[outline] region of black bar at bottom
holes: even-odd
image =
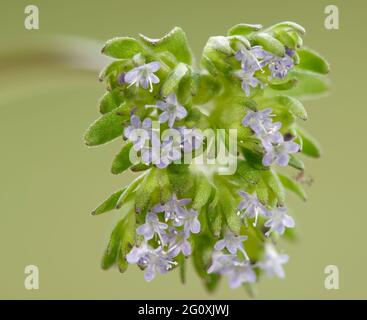
[[[50,317],[56,316],[66,318],[77,316],[86,317],[91,315],[95,318],[106,319],[112,313],[120,319],[224,319],[245,319],[249,317],[264,318],[290,318],[295,319],[300,315],[308,317],[331,316],[344,310],[348,311],[353,310],[354,314],[367,308],[367,301],[339,300],[245,300],[2,300],[0,304],[0,312],[13,316],[20,314],[27,316],[39,316],[44,315]]]

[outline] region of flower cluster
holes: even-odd
[[[106,81],[107,91],[100,100],[100,117],[90,126],[85,135],[85,141],[88,146],[97,146],[122,137],[124,141],[111,166],[111,173],[119,174],[127,170],[140,173],[135,180],[115,192],[92,212],[96,215],[115,209],[121,210],[121,218],[113,232],[102,260],[102,268],[107,269],[116,265],[122,273],[133,263],[143,270],[147,281],[153,280],[157,274],[164,274],[177,267],[184,281],[186,257],[190,257],[198,274],[208,290],[214,290],[221,276],[227,278],[231,288],[256,282],[262,275],[284,277],[283,265],[289,260],[287,255],[278,253],[273,244],[282,234],[286,240],[291,238],[288,229],[296,226],[293,219],[286,211],[286,188],[305,199],[305,193],[298,180],[278,171],[279,167],[290,166],[302,175],[305,167],[297,152],[312,157],[320,157],[318,145],[296,121],[307,119],[307,112],[300,99],[325,92],[328,86],[326,76],[329,65],[320,55],[302,46],[303,27],[293,22],[282,22],[266,28],[259,25],[239,24],[228,30],[227,35],[210,37],[203,50],[200,62],[196,64],[183,29],[176,27],[160,39],[151,39],[140,34],[138,38],[118,37],[107,42],[101,52],[115,59],[100,73],[100,79]],[[225,164],[218,160],[221,154],[227,154],[233,170],[223,170]],[[210,140],[209,131],[215,135],[214,140]],[[200,158],[207,163],[195,163]]]
[[[186,208],[186,205],[190,204],[191,198],[178,199],[174,193],[169,201],[163,204],[156,204],[146,215],[145,223],[137,227],[136,233],[144,238],[140,245],[133,248],[126,257],[129,264],[136,264],[140,267],[146,269],[145,279],[150,282],[154,277],[156,273],[165,273],[171,268],[177,264],[174,260],[181,252],[185,256],[191,255],[192,249],[189,239],[190,235],[199,233],[201,228],[198,218],[198,214],[195,210]],[[153,244],[159,245],[155,249],[149,244],[149,240]],[[165,222],[160,221],[161,216]]]
[[[271,232],[275,231],[281,235],[284,233],[286,227],[291,228],[295,227],[295,223],[292,217],[286,214],[287,210],[285,207],[278,207],[270,209],[266,209],[264,205],[258,200],[256,193],[250,194],[241,190],[237,192],[243,199],[239,204],[237,208],[239,210],[238,213],[242,218],[255,218],[253,225],[256,226],[259,214],[260,215],[268,219],[263,226],[270,228],[265,234],[266,236],[270,236]]]
[[[160,168],[165,168],[171,163],[181,159],[183,150],[184,154],[198,149],[203,141],[203,137],[201,133],[194,128],[188,128],[184,126],[173,128],[174,123],[176,119],[182,120],[187,114],[186,109],[179,103],[175,94],[170,94],[165,101],[158,101],[156,105],[152,106],[146,106],[148,109],[152,107],[162,111],[158,118],[159,123],[168,122],[170,128],[175,130],[176,135],[170,135],[166,137],[160,137],[158,132],[154,131],[152,124],[152,119],[148,117],[141,121],[139,116],[132,114],[130,120],[130,125],[124,129],[124,134],[125,138],[132,142],[134,150],[141,152],[141,158],[142,162],[148,165],[153,164]]]
[[[283,279],[285,275],[282,265],[288,261],[288,256],[284,254],[278,254],[273,245],[268,242],[265,245],[265,251],[261,260],[254,264],[251,263],[243,247],[242,242],[247,239],[247,236],[236,236],[231,232],[227,230],[223,239],[218,241],[215,246],[215,250],[212,255],[212,263],[208,269],[208,273],[214,273],[226,276],[230,287],[232,288],[236,288],[246,283],[254,283],[256,280],[256,273],[253,269],[258,268],[262,270],[270,277],[275,275]],[[239,257],[238,252],[242,253],[244,257]],[[225,247],[227,252],[223,252]]]
[[[285,140],[283,136],[279,131],[282,125],[281,122],[273,122],[271,118],[273,109],[267,108],[262,110],[256,111],[248,110],[246,115],[242,121],[243,126],[250,127],[261,142],[265,150],[265,154],[262,161],[263,165],[269,166],[275,163],[280,166],[287,166],[290,158],[289,154],[295,153],[299,151],[299,145],[292,140],[294,139]]]
[[[258,86],[263,89],[266,84],[256,77],[257,71],[264,72],[264,69],[267,65],[270,72],[269,81],[274,78],[283,79],[287,76],[288,72],[295,66],[292,58],[295,54],[295,51],[288,48],[286,48],[284,57],[277,56],[266,51],[260,46],[255,46],[249,49],[242,47],[236,52],[235,57],[241,64],[241,69],[234,72],[235,74],[241,81],[242,88],[248,98],[251,94],[251,88],[255,88]]]

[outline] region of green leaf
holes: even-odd
[[[204,175],[199,175],[196,180],[196,184],[197,184],[196,188],[195,197],[192,204],[192,208],[195,210],[200,211],[201,208],[206,205],[212,193],[213,188],[211,184],[208,180]]]
[[[289,78],[297,78],[297,83],[294,87],[289,90],[282,91],[285,95],[293,97],[304,100],[310,99],[317,98],[329,92],[330,88],[330,81],[324,76],[310,71],[297,69],[299,70],[293,70],[289,72]],[[270,96],[277,95],[278,92],[269,88],[265,92],[266,96]]]
[[[276,30],[283,29],[289,31],[293,30],[294,31],[300,34],[305,34],[306,30],[300,25],[294,22],[288,21],[284,21],[286,22],[281,22],[276,24],[272,26],[268,29],[266,30]]]
[[[236,174],[243,178],[246,182],[250,184],[255,185],[260,181],[261,177],[259,170],[254,169],[247,161],[238,161]]]
[[[279,178],[284,187],[289,190],[293,192],[297,195],[303,200],[305,201],[307,198],[306,194],[304,190],[301,185],[294,180],[285,175],[278,173]]]
[[[283,205],[285,201],[285,191],[280,179],[279,178],[277,174],[272,170],[269,170],[262,173],[264,180],[268,186],[274,193],[278,199],[280,205]]]
[[[228,56],[234,54],[234,50],[231,47],[230,42],[228,38],[223,36],[216,36],[214,37],[210,37],[204,49],[205,54],[206,53],[210,53],[211,51],[215,51],[224,54]]]
[[[292,88],[297,84],[297,80],[295,77],[284,82],[274,83],[269,83],[269,87],[275,90],[288,90]]]
[[[95,146],[103,144],[108,142],[122,135],[123,129],[123,122],[128,119],[128,112],[126,112],[127,108],[126,103],[120,107],[105,114],[99,118],[90,126],[85,134],[84,138],[85,142],[88,146]]]
[[[320,55],[314,51],[308,48],[304,48],[297,51],[298,54],[300,58],[300,62],[297,66],[298,68],[307,70],[322,74],[328,74],[330,70],[330,67],[328,62]]]
[[[276,103],[277,103],[287,111],[291,112],[293,115],[303,120],[307,120],[308,117],[307,112],[305,108],[301,102],[295,98],[288,96],[284,95],[280,95],[273,98]]]
[[[270,35],[269,34],[260,32],[261,33],[256,33],[252,35],[251,34],[250,41],[254,43],[253,44],[257,45],[261,45],[265,50],[270,52],[278,56],[283,57],[285,54],[285,48],[283,44],[279,41]]]
[[[131,170],[131,171],[135,172],[139,172],[147,170],[152,167],[149,165],[147,165],[143,163],[139,163],[135,165],[130,168]]]
[[[295,156],[291,154],[290,156],[289,165],[290,166],[302,171],[305,169],[304,163],[298,158]]]
[[[237,205],[234,200],[232,193],[223,185],[219,186],[219,193],[220,191],[219,198],[219,204],[228,227],[232,232],[238,235],[240,233],[241,223],[241,219],[239,215],[237,213]]]
[[[102,53],[111,57],[119,59],[128,59],[132,58],[136,54],[141,53],[145,51],[141,43],[139,43],[136,39],[128,37],[117,37],[107,41],[102,50]]]
[[[189,170],[187,165],[179,164],[175,165],[170,165],[168,168],[168,175],[170,183],[172,186],[173,192],[187,196],[191,198],[195,191],[195,187],[194,180]]]
[[[242,24],[238,24],[230,28],[227,33],[228,36],[237,35],[247,36],[249,34],[253,32],[258,31],[262,29],[262,25],[258,24],[248,24],[240,23]]]
[[[208,102],[216,96],[220,91],[220,85],[219,83],[212,75],[208,74],[200,74],[198,78],[196,90],[195,89],[195,94],[193,97],[193,103],[196,104],[204,104]]]
[[[206,211],[206,217],[209,229],[211,232],[215,237],[219,237],[221,232],[223,220],[222,217],[222,212],[221,208],[217,206],[213,206],[209,205],[208,209]]]
[[[101,263],[103,269],[108,269],[117,262],[121,272],[125,271],[128,265],[125,258],[127,253],[133,246],[135,242],[135,212],[131,211],[120,221],[114,229],[111,235],[109,243],[105,252],[102,259],[102,265]]]
[[[118,72],[119,73],[123,71],[126,67],[128,67],[131,62],[128,60],[116,60],[104,67],[101,71],[99,75],[99,80],[102,81],[107,77],[111,75],[111,76],[115,75],[116,77]]]
[[[296,131],[301,137],[303,143],[301,152],[306,155],[315,158],[319,158],[321,155],[321,149],[318,142],[308,133],[303,129],[299,127],[297,127]]]
[[[215,239],[204,233],[199,233],[201,234],[193,236],[194,244],[194,249],[192,255],[192,259],[194,267],[197,273],[203,281],[208,291],[213,292],[217,287],[220,276],[216,274],[208,274],[207,271],[211,263],[211,259],[213,250],[213,247],[215,243]]]
[[[282,43],[287,47],[294,50],[297,46],[297,43],[295,39],[287,32],[282,29],[274,32],[274,37]]]
[[[135,190],[139,185],[145,177],[150,171],[146,171],[129,184],[124,191],[120,196],[116,204],[116,209],[118,209],[122,207],[127,201],[129,197]]]
[[[123,172],[131,166],[132,164],[130,161],[130,151],[132,147],[132,143],[128,143],[123,146],[121,150],[116,156],[113,161],[111,169],[112,174],[119,174]]]
[[[101,98],[99,102],[99,109],[101,114],[105,114],[115,109],[120,106],[123,101],[123,99],[120,93],[119,89],[115,89],[111,91],[107,91]]]
[[[255,169],[260,170],[268,170],[268,167],[263,165],[262,162],[263,154],[261,154],[246,148],[242,148],[242,152],[244,156],[248,163],[249,164]]]
[[[150,201],[153,196],[153,195],[159,188],[160,187],[159,182],[160,176],[159,169],[152,168],[149,172],[144,179],[140,184],[139,187],[136,192],[135,199],[135,208],[137,212],[141,212],[147,208]]]
[[[179,62],[182,62],[188,64],[192,64],[193,56],[191,50],[188,44],[187,38],[185,33],[180,27],[175,27],[166,35],[160,39],[151,39],[141,34],[139,35],[144,42],[151,48],[156,52],[162,52],[167,51],[173,54]]]
[[[231,47],[234,47],[236,50],[238,47],[238,43],[240,44],[240,48],[242,46],[244,46],[248,49],[252,48],[251,47],[251,45],[248,39],[245,37],[241,35],[232,35],[227,37],[230,41]]]
[[[264,180],[262,179],[256,184],[255,189],[256,193],[258,198],[261,202],[265,204],[269,202],[269,194],[268,187]]]
[[[119,190],[114,193],[107,199],[95,209],[92,211],[92,215],[99,215],[112,210],[115,209],[117,202],[119,198],[123,192],[126,188]]]
[[[187,65],[183,63],[179,63],[172,71],[168,76],[161,89],[161,94],[166,97],[167,96],[171,93],[177,90],[179,84],[182,79],[186,74],[188,70]]]
[[[303,40],[299,33],[295,32],[289,32],[289,33],[296,43],[296,46],[298,49],[302,48],[303,44]],[[297,64],[299,61],[296,63]]]

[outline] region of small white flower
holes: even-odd
[[[285,278],[285,273],[283,268],[282,265],[288,262],[289,257],[288,256],[288,255],[283,254],[279,254],[275,249],[273,245],[269,243],[266,243],[265,248],[265,252],[263,260],[261,260],[258,264],[259,268],[263,270],[266,274],[267,276],[271,277],[276,275],[277,276],[281,278]]]
[[[289,228],[293,228],[295,225],[294,219],[290,216],[286,214],[287,210],[285,207],[278,207],[269,211],[270,218],[269,220],[265,222],[264,226],[270,228],[266,233],[265,235],[269,237],[270,233],[274,231],[281,235],[284,233],[286,227]]]
[[[133,69],[128,72],[124,75],[124,82],[129,83],[129,86],[135,85],[138,87],[140,86],[147,90],[148,86],[151,93],[153,90],[153,84],[159,83],[160,79],[153,73],[158,71],[160,67],[160,63],[155,61],[146,64],[144,64]]]
[[[237,236],[229,230],[227,229],[224,235],[224,238],[216,242],[214,249],[220,251],[218,250],[222,250],[225,248],[232,254],[236,254],[237,250],[240,250],[248,261],[250,259],[249,258],[245,250],[244,250],[242,242],[246,240],[247,240],[248,236]]]
[[[256,193],[250,194],[241,190],[237,193],[245,199],[239,203],[238,207],[237,207],[241,214],[242,211],[241,217],[244,218],[246,217],[251,218],[255,218],[253,225],[256,226],[258,217],[259,214],[265,216],[267,216],[267,211],[265,208],[258,199]]]

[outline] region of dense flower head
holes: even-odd
[[[293,191],[304,199],[304,191],[298,180],[278,170],[287,166],[303,175],[305,167],[297,152],[314,157],[320,156],[317,144],[297,122],[307,119],[307,113],[300,99],[315,94],[313,84],[323,83],[328,66],[321,56],[301,46],[304,28],[292,22],[284,22],[267,28],[257,25],[240,24],[228,30],[227,36],[211,37],[204,48],[200,63],[196,63],[182,29],[176,27],[162,39],[119,37],[108,42],[101,52],[116,59],[100,73],[100,78],[106,80],[107,90],[100,103],[101,117],[86,131],[85,140],[88,146],[100,145],[121,137],[124,141],[112,164],[112,173],[119,174],[127,170],[140,174],[127,186],[122,187],[93,212],[99,214],[115,208],[121,210],[122,216],[112,234],[102,265],[106,269],[116,263],[122,272],[132,263],[144,270],[144,277],[148,281],[177,267],[183,280],[187,258],[192,259],[199,275],[209,289],[214,289],[220,277],[226,278],[231,288],[248,287],[263,275],[285,277],[284,266],[289,256],[277,252],[274,244],[288,229],[295,226],[294,220],[287,212],[285,189]],[[318,95],[328,86],[324,85],[317,90]],[[222,154],[227,157],[223,163],[219,159]],[[204,163],[195,163],[200,157]]]

